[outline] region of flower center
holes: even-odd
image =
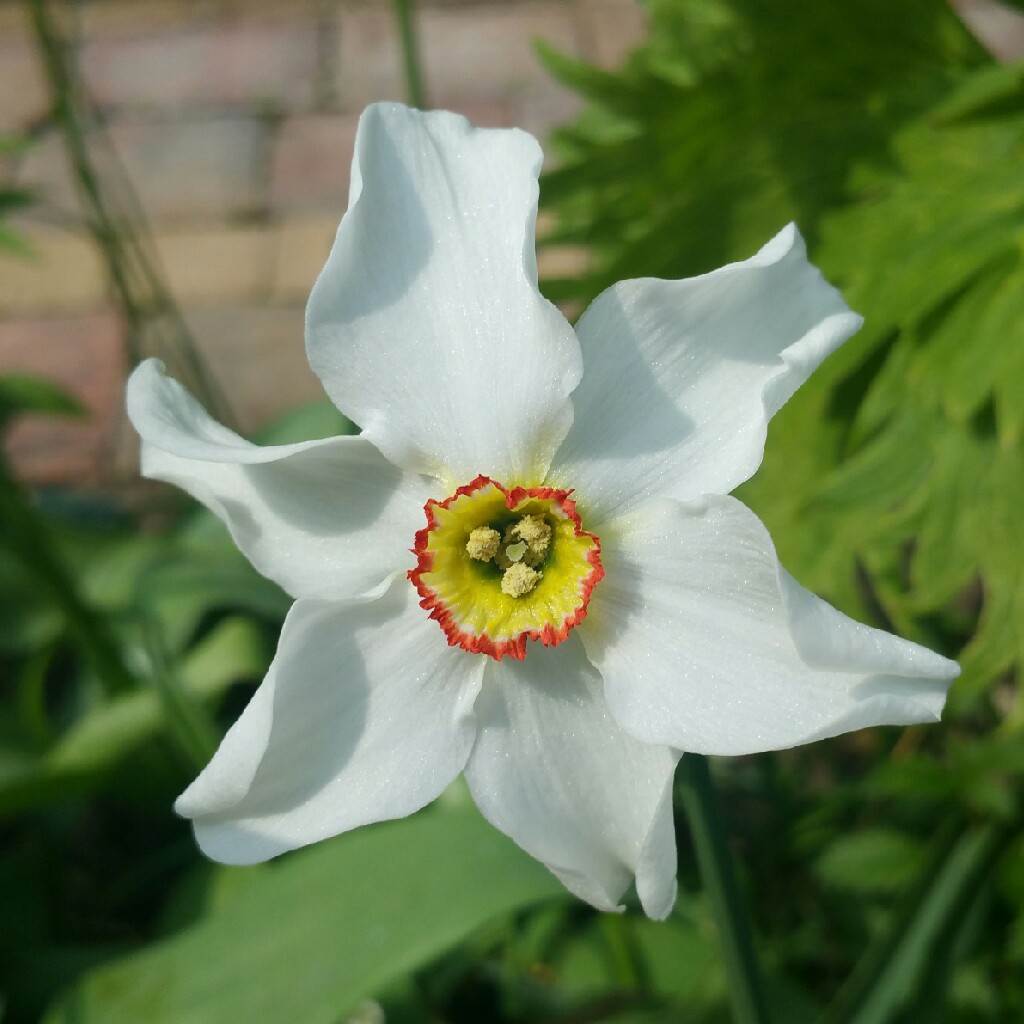
[[[414,551],[419,562],[408,575],[422,597],[420,603],[441,626],[451,645],[499,659],[507,655],[520,660],[525,657],[527,640],[540,640],[544,646],[556,646],[585,617],[591,592],[603,575],[598,537],[584,531],[569,491],[547,487],[510,489],[482,475],[441,502],[430,500],[425,507],[428,526],[417,533]]]
[[[465,548],[470,557],[483,562],[492,562],[503,570],[501,581],[501,592],[511,597],[523,597],[533,591],[543,574],[539,568],[549,551],[553,530],[542,514],[524,516],[506,527],[503,534],[490,526],[477,527],[470,534]]]

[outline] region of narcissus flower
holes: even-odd
[[[307,309],[307,354],[331,399],[362,428],[360,435],[259,448],[213,421],[155,360],[140,365],[128,385],[128,411],[143,440],[143,473],[179,485],[220,516],[255,567],[296,597],[267,677],[208,765],[177,802],[207,855],[230,864],[255,862],[371,822],[407,815],[430,802],[463,771],[482,814],[596,908],[615,908],[633,877],[646,913],[663,918],[674,901],[676,859],[670,794],[680,751],[731,755],[783,748],[866,726],[936,721],[957,666],[936,653],[850,620],[797,584],[779,564],[764,525],[729,492],[758,469],[769,419],[827,355],[861,322],[808,260],[797,229],[789,225],[752,258],[691,280],[625,280],[600,295],[573,328],[538,291],[534,241],[540,147],[520,130],[477,130],[453,114],[377,104],[359,122],[348,210]]]

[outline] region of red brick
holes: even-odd
[[[402,75],[402,66],[393,10],[385,8],[353,4],[342,6],[340,11],[339,38],[337,53],[337,91],[340,102],[348,110],[359,110],[368,103],[380,100],[401,100],[405,98]]]
[[[249,21],[275,21],[314,17],[322,0],[260,0],[260,4],[242,3],[237,0],[90,0],[77,5],[75,19],[84,37],[134,35],[159,29],[198,27],[242,19]]]
[[[284,212],[323,209],[334,211],[339,218],[347,204],[348,185],[357,121],[356,115],[306,114],[287,118],[281,125],[273,144],[270,191],[272,208]]]
[[[432,105],[464,112],[477,124],[517,125],[543,139],[553,127],[574,117],[582,107],[577,96],[557,82],[544,70],[536,55],[535,42],[540,39],[562,51],[576,55],[579,48],[573,12],[563,3],[531,3],[465,8],[426,8],[419,13],[425,80]],[[502,117],[479,116],[490,106],[491,110],[503,109]]]
[[[152,218],[237,217],[263,211],[265,205],[265,167],[268,143],[266,126],[260,118],[246,116],[208,116],[144,123],[123,122],[112,127],[112,139],[145,211]]]
[[[67,154],[62,134],[57,128],[51,127],[35,138],[18,162],[17,179],[19,185],[31,189],[49,212],[64,213],[77,213],[79,209],[77,192],[71,176]]]
[[[620,67],[629,53],[647,39],[648,24],[645,10],[637,0],[576,0],[577,23],[581,28],[583,55],[586,60],[601,67],[612,69]]]
[[[317,53],[315,23],[306,19],[291,21],[245,21],[237,24],[193,27],[133,36],[103,36],[85,40],[81,53],[83,73],[92,97],[100,104],[121,107],[154,106],[163,108],[212,104],[261,103],[290,109],[311,102]]]
[[[544,147],[545,166],[549,166],[554,159],[554,153],[545,143],[552,130],[575,119],[583,109],[584,104],[578,95],[558,85],[549,84],[544,87],[528,90],[521,100],[515,124],[538,137]]]
[[[29,415],[15,423],[8,436],[7,451],[19,476],[31,484],[78,484],[95,485],[109,481],[115,439],[123,417],[124,337],[118,318],[107,311],[76,316],[0,321],[0,373],[24,373],[49,379],[77,397],[87,409],[87,416],[79,420]]]
[[[0,42],[0,132],[10,133],[21,132],[38,122],[47,114],[49,107],[49,94],[41,63],[28,36],[15,36]]]
[[[211,307],[187,311],[186,318],[206,363],[223,390],[243,432],[248,433],[300,404],[323,396],[323,390],[306,361],[304,345],[304,305],[296,304],[286,306],[242,305]]]
[[[273,274],[272,299],[280,303],[294,302],[304,303],[325,263],[334,240],[340,218],[340,212],[330,212],[292,216],[283,220],[277,225],[273,246]]]
[[[436,108],[451,110],[463,115],[476,127],[495,128],[513,127],[520,123],[513,103],[495,99],[480,99],[470,96],[446,96],[432,97]]]
[[[538,38],[574,56],[580,52],[573,11],[564,3],[533,2],[520,4],[422,7],[417,14],[425,86],[430,106],[463,112],[476,124],[502,126],[514,124],[543,137],[554,126],[574,117],[582,107],[578,98],[544,71],[535,53],[534,43]],[[387,7],[355,5],[343,10],[340,27],[338,91],[341,102],[351,109],[379,99],[404,99],[401,58],[392,11]]]
[[[417,21],[425,85],[431,105],[442,106],[456,98],[504,103],[559,90],[539,65],[532,42],[539,38],[569,53],[579,52],[573,13],[565,3],[533,2],[528,3],[419,8]],[[340,28],[338,92],[342,102],[352,108],[378,99],[404,99],[401,57],[393,12],[386,6],[353,5],[342,10]]]
[[[281,221],[277,228],[273,249],[274,266],[273,295],[277,301],[304,303],[327,259],[337,230],[340,215],[341,211],[289,217]]]
[[[526,93],[561,88],[551,84],[535,53],[534,41],[539,39],[564,52],[578,54],[579,46],[573,13],[565,3],[534,2],[529,3],[461,8],[425,8],[420,11],[419,24],[426,84],[433,95],[465,95],[502,100],[520,97]]]
[[[264,169],[268,151],[268,133],[263,120],[252,116],[222,117],[201,116],[144,122],[118,122],[111,128],[111,139],[147,216],[155,220],[215,216],[229,218],[263,211],[266,199]],[[46,205],[61,213],[77,213],[81,207],[71,173],[61,132],[53,127],[39,137],[21,159],[16,178],[21,185],[33,189]],[[101,174],[110,179],[109,163],[103,160],[105,149],[99,145],[92,150]]]
[[[83,234],[45,225],[24,223],[16,224],[32,248],[31,255],[22,259],[5,253],[0,278],[0,314],[26,315],[50,311],[94,308],[102,301],[106,286],[106,270],[97,248],[91,239]]]
[[[339,219],[347,205],[349,177],[358,117],[354,114],[304,114],[285,119],[273,143],[270,196],[271,209],[282,214],[325,212]],[[510,126],[516,121],[511,105],[494,101],[452,97],[436,100],[437,105],[464,114],[477,126],[492,127]]]
[[[78,5],[75,11],[75,20],[83,37],[92,38],[101,36],[132,35],[160,30],[170,30],[213,23],[225,14],[225,3],[221,0],[127,0],[91,0]]]
[[[197,225],[154,233],[152,237],[158,260],[171,293],[179,303],[192,305],[263,299],[271,289],[275,262],[274,249],[278,233],[266,224],[214,225]]]

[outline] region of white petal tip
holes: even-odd
[[[266,861],[301,844],[285,843],[254,832],[240,822],[206,821],[199,819],[192,824],[197,845],[205,856],[219,863],[232,866],[248,866]]]
[[[768,266],[779,262],[794,249],[798,249],[801,255],[806,256],[806,246],[802,236],[795,222],[790,222],[766,243],[761,248],[751,260],[751,263]]]
[[[204,814],[210,814],[220,802],[204,799],[201,791],[197,792],[197,784],[201,781],[201,776],[181,794],[175,801],[173,807],[175,814],[182,818],[190,820],[198,818]]]
[[[645,914],[653,920],[660,921],[666,920],[670,916],[678,895],[678,885],[676,879],[673,877],[667,891],[647,893],[643,891],[638,880],[638,892]]]
[[[129,376],[126,385],[126,406],[129,418],[138,430],[139,422],[144,422],[147,408],[154,390],[160,387],[167,378],[165,364],[157,358],[149,358],[139,363]]]

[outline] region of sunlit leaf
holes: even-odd
[[[208,918],[172,938],[87,975],[45,1018],[47,1024],[113,1024],[143,1020],[150,1024],[223,1024],[227,1021],[258,1021],[262,1024],[332,1024],[392,980],[430,960],[489,921],[544,899],[563,898],[564,891],[554,877],[473,812],[433,811],[402,822],[374,826],[293,854]]]

